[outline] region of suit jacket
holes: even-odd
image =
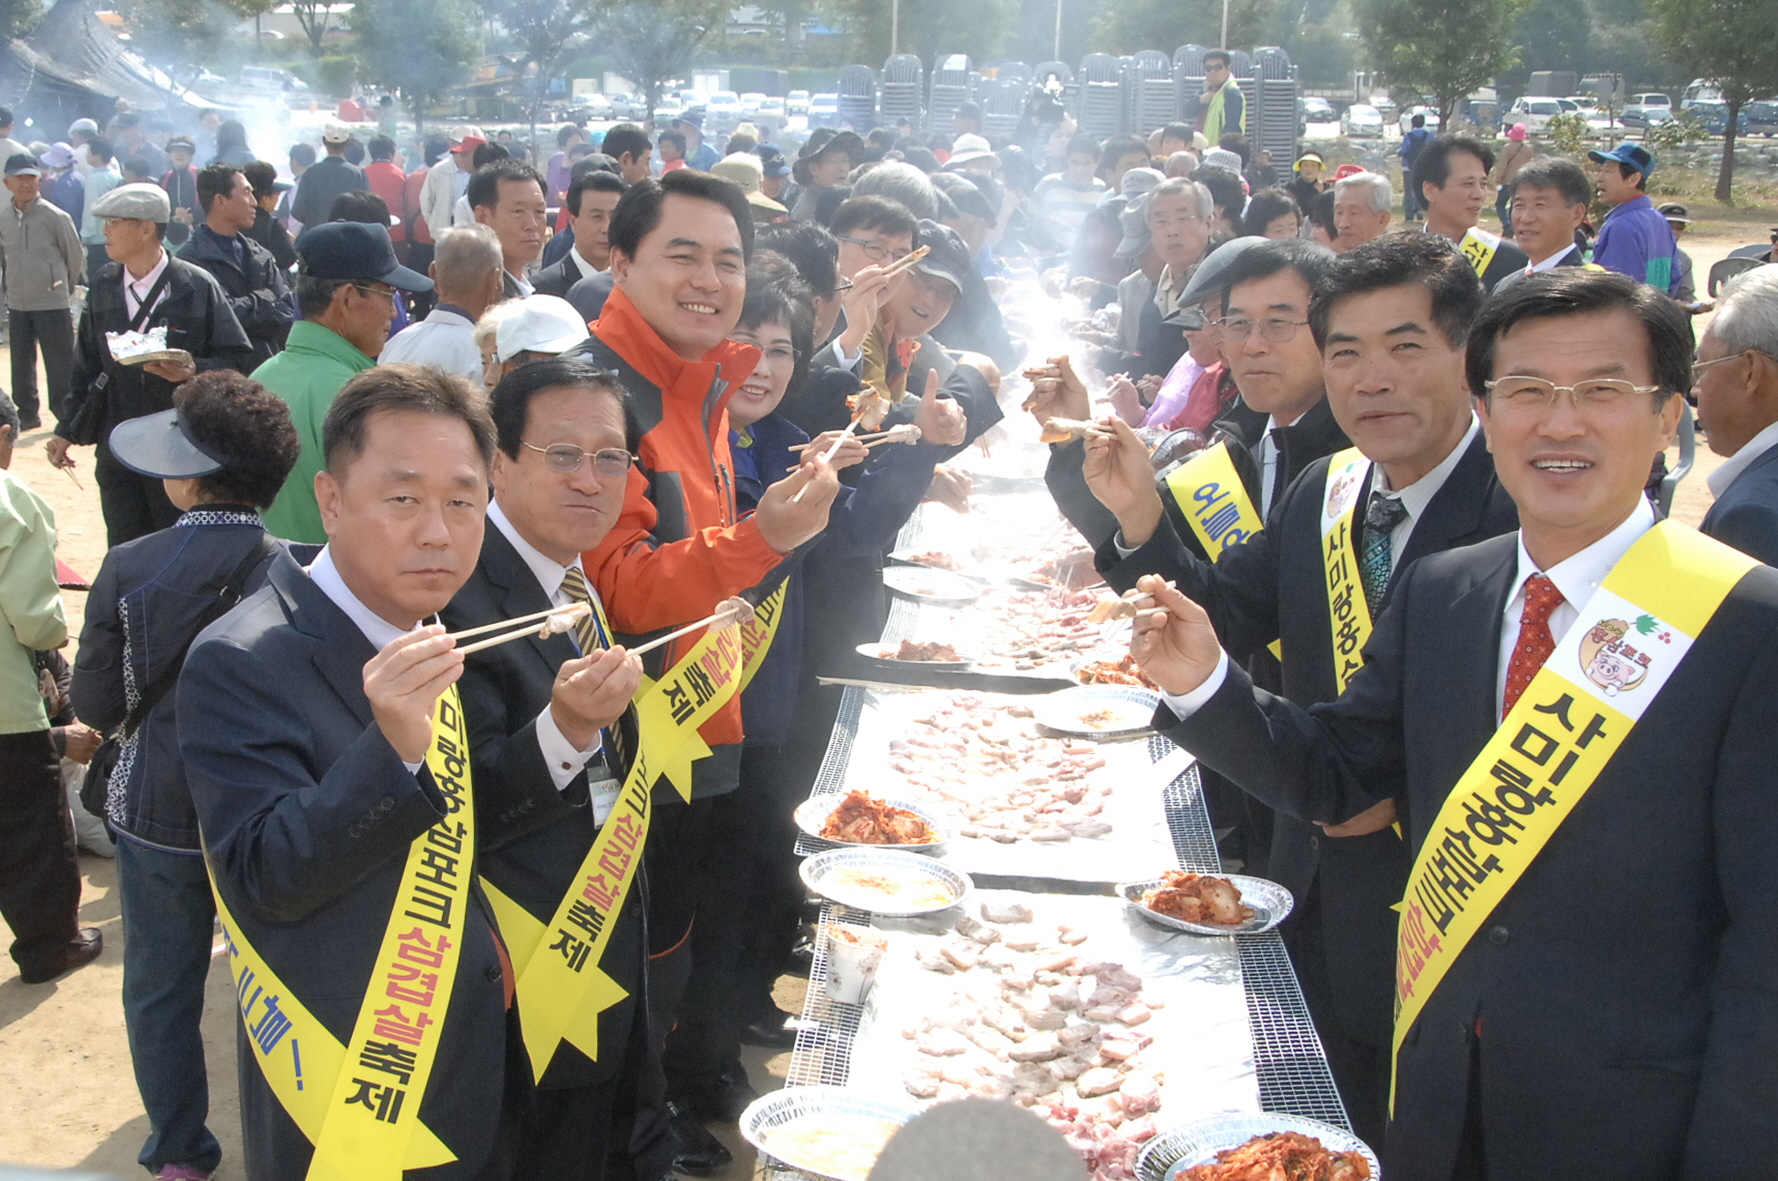
[[[518,813],[500,819],[510,836],[499,845],[483,844],[482,876],[541,922],[549,924],[598,832],[588,794],[588,773],[583,770],[562,792],[557,792],[538,743],[535,720],[550,703],[554,680],[561,665],[580,656],[573,638],[564,633],[541,638],[534,634],[525,639],[487,649],[468,657],[460,689],[470,728],[473,775],[476,785],[509,782],[513,788],[501,796],[513,800]],[[541,1082],[546,1089],[587,1085],[613,1077],[622,1062],[636,997],[642,988],[643,959],[639,890],[631,890],[600,966],[632,996],[600,1015],[600,1061],[594,1062],[572,1046],[560,1044]],[[441,617],[455,631],[551,608],[551,599],[504,534],[489,523],[477,568]],[[613,752],[608,748],[588,768],[620,773],[624,768],[606,762]],[[636,750],[632,725],[624,750]]]
[[[530,279],[535,293],[552,295],[565,298],[572,287],[584,277],[576,260],[565,255],[559,260],[537,271]]]
[[[1281,694],[1302,707],[1338,697],[1331,639],[1333,628],[1322,565],[1320,523],[1329,457],[1309,465],[1276,505],[1264,533],[1224,552],[1215,566],[1186,555],[1169,530],[1157,530],[1156,539],[1108,571],[1108,580],[1120,590],[1151,571],[1177,580],[1181,591],[1204,607],[1233,659],[1241,659],[1277,639],[1283,643]],[[1390,830],[1358,837],[1331,838],[1305,819],[1282,811],[1275,820],[1269,873],[1301,900],[1317,887],[1322,899],[1320,943],[1325,952],[1337,1019],[1350,1036],[1373,1045],[1387,1045],[1392,1027],[1396,914],[1391,908],[1402,896],[1411,862],[1403,842]],[[1422,557],[1510,532],[1517,527],[1516,509],[1499,482],[1480,431],[1416,523],[1395,566],[1385,604],[1408,567]],[[1353,552],[1363,552],[1363,513],[1359,513]],[[1369,480],[1358,503],[1368,502]]]
[[[1489,1173],[1518,1180],[1734,1181],[1772,1176],[1770,1144],[1778,1126],[1778,928],[1770,903],[1778,884],[1778,800],[1773,767],[1778,764],[1778,572],[1757,567],[1733,590],[1610,763],[1455,962],[1409,1033],[1400,1055],[1396,1113],[1388,1134],[1384,1173],[1394,1181],[1447,1181],[1461,1137],[1479,1025],[1480,1110]],[[1182,722],[1163,706],[1157,720],[1176,741],[1274,806],[1309,820],[1340,821],[1382,798],[1395,797],[1411,850],[1421,846],[1449,790],[1496,730],[1498,641],[1517,566],[1517,538],[1511,534],[1418,561],[1402,573],[1345,696],[1308,709],[1250,688],[1238,668],[1204,707]]]
[[[426,770],[411,775],[376,725],[362,687],[362,669],[375,652],[362,633],[287,555],[275,558],[266,585],[206,630],[191,649],[177,688],[182,752],[213,873],[242,934],[326,1028],[346,1044],[366,994],[411,843],[447,814],[443,797]],[[420,1105],[421,1120],[459,1157],[453,1164],[408,1174],[431,1181],[475,1178],[491,1153],[500,1112],[506,1056],[502,971],[490,910],[474,886],[454,988],[440,1037],[437,1062]],[[255,1059],[256,1047],[242,1029],[237,1045],[247,1174],[259,1181],[302,1181],[313,1149],[266,1084]],[[483,848],[505,839],[501,817],[524,810],[521,802],[501,798],[499,780],[475,786]],[[557,794],[546,780],[539,796]]]
[[[1778,564],[1778,448],[1772,448],[1753,460],[1728,486],[1706,514],[1701,525],[1702,532],[1742,551],[1768,565]]]

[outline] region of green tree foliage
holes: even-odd
[[[1192,43],[1215,47],[1221,39],[1222,0],[1130,0],[1126,3],[1110,3],[1101,8],[1094,27],[1096,48],[1117,55],[1151,48],[1170,55],[1178,47]],[[1229,0],[1229,45],[1234,48],[1249,48],[1257,44],[1278,44],[1280,39],[1274,35],[1281,7],[1273,0]]]
[[[1570,0],[1533,0],[1519,21],[1517,43],[1521,47],[1520,64],[1528,70],[1563,70],[1583,73],[1592,68],[1593,19],[1588,5]]]
[[[549,81],[577,48],[578,41],[592,26],[594,13],[583,0],[484,0],[483,8],[502,25],[517,43],[523,57],[520,66],[535,66],[534,83],[528,106],[534,140],[536,113],[546,97]]]
[[[612,55],[621,73],[640,89],[650,112],[657,107],[667,82],[689,75],[695,52],[722,24],[730,7],[726,0],[653,0],[649,3],[617,3],[608,1],[595,12],[600,48]]]
[[[1715,194],[1717,201],[1727,203],[1731,200],[1738,116],[1744,104],[1778,92],[1778,5],[1769,0],[1650,0],[1659,37],[1669,56],[1692,72],[1717,84],[1727,107],[1728,126]]]
[[[199,70],[224,68],[241,55],[236,30],[241,19],[267,9],[253,0],[241,0],[237,3],[223,3],[218,0],[117,0],[115,8],[127,23],[131,44],[144,59],[166,71],[181,95],[191,84]]]
[[[319,55],[323,48],[323,40],[327,33],[334,30],[332,7],[333,0],[291,0],[292,14],[309,40],[312,53]]]
[[[1013,22],[1020,10],[1020,0],[899,0],[899,52],[919,55],[930,70],[936,60],[950,53],[967,53],[978,64],[998,59],[1004,51]],[[856,61],[879,66],[890,53],[892,17],[891,0],[835,0],[836,10],[843,14],[852,35]],[[1063,57],[1078,61],[1079,49],[1065,46]]]
[[[1438,108],[1442,124],[1449,125],[1458,102],[1516,63],[1518,55],[1513,35],[1527,0],[1357,0],[1354,11],[1359,33],[1367,47],[1372,65],[1384,75],[1395,98],[1416,94]]]
[[[41,5],[35,0],[0,0],[0,38],[25,35],[36,22],[42,11]]]
[[[468,78],[481,49],[477,14],[466,0],[359,0],[349,22],[356,38],[360,77],[395,92],[410,104],[418,130],[422,129],[425,107]]]

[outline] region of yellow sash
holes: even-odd
[[[1165,484],[1210,560],[1214,562],[1225,547],[1243,542],[1262,531],[1264,523],[1241,483],[1225,442],[1219,442],[1184,461],[1165,477]]]
[[[1343,693],[1352,675],[1362,666],[1361,652],[1372,631],[1372,622],[1360,579],[1359,558],[1353,549],[1353,526],[1365,479],[1371,463],[1357,448],[1349,448],[1334,455],[1329,462],[1321,521],[1324,577],[1330,612],[1330,631],[1337,691]]]
[[[1477,276],[1481,277],[1492,262],[1502,242],[1501,238],[1477,227],[1470,227],[1458,245],[1459,252],[1469,262]]]
[[[697,729],[740,691],[769,648],[781,619],[787,581],[762,603],[753,627],[707,631],[695,646],[657,682],[646,681],[637,697],[638,748],[611,815],[599,832],[548,925],[488,883],[483,883],[518,973],[517,990],[521,1025],[535,1078],[541,1079],[562,1040],[592,1059],[598,1059],[598,1016],[629,994],[600,967],[619,913],[639,868],[651,821],[651,788],[664,772],[689,803],[692,762],[710,754]]]
[[[446,801],[448,815],[411,843],[395,907],[387,922],[372,977],[348,1044],[343,1045],[310,1013],[242,935],[219,890],[213,890],[236,983],[237,1001],[263,1077],[314,1149],[308,1181],[399,1181],[404,1170],[448,1164],[457,1158],[419,1119],[420,1103],[433,1070],[458,967],[468,906],[476,836],[466,727],[454,684],[438,699],[426,764]]]
[[[1612,569],[1494,735],[1450,791],[1414,861],[1399,920],[1394,1041],[1396,1059],[1408,1032],[1453,963],[1616,753],[1731,590],[1758,562],[1685,526],[1666,520],[1647,532]]]

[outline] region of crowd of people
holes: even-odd
[[[816,130],[792,154],[742,128],[718,151],[691,115],[667,130],[561,128],[548,161],[464,124],[403,168],[395,139],[336,124],[289,152],[292,187],[225,121],[120,148],[87,119],[42,152],[7,143],[4,251],[15,396],[0,400],[0,469],[48,408],[50,463],[74,471],[88,448],[109,542],[69,670],[49,506],[2,471],[0,813],[14,828],[0,899],[24,982],[48,982],[102,954],[100,932],[78,926],[79,873],[61,762],[88,763],[82,799],[115,838],[130,1052],[151,1131],[138,1159],[156,1177],[193,1181],[217,1170],[199,1020],[215,922],[239,982],[239,1089],[248,1177],[660,1178],[722,1170],[730,1155],[709,1129],[752,1101],[741,1046],[790,1047],[796,1027],[771,997],[803,925],[791,811],[813,784],[840,702],[816,677],[883,630],[885,553],[922,501],[967,505],[959,454],[1002,422],[1002,372],[1036,361],[1029,412],[1098,425],[1051,450],[1045,481],[1111,587],[1138,602],[1133,651],[1164,697],[1157,725],[1198,758],[1225,855],[1288,886],[1298,905],[1285,939],[1348,1113],[1395,1178],[1761,1177],[1778,1099],[1771,990],[1778,934],[1760,906],[1773,813],[1765,783],[1778,522],[1778,285],[1758,273],[1731,290],[1695,353],[1668,214],[1647,201],[1648,149],[1517,160],[1505,188],[1512,238],[1477,225],[1499,172],[1492,148],[1466,135],[1414,136],[1401,228],[1389,177],[1303,155],[1287,184],[1249,143],[1224,58],[1195,121],[1099,142],[1061,116],[996,143],[962,110],[954,135]],[[1691,394],[1723,465],[1703,536],[1657,520],[1645,492]],[[1001,310],[1022,287],[1077,309],[1056,346]],[[919,440],[869,451],[847,429],[863,413]],[[1586,252],[1593,183],[1614,208]],[[77,212],[52,197],[86,162]],[[753,613],[738,629],[714,625],[737,595]]]

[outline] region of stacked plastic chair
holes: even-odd
[[[1009,139],[1017,128],[1031,85],[1029,79],[1014,71],[1010,78],[1003,73],[988,84],[980,100],[983,114],[983,133],[991,138]]]
[[[957,107],[971,99],[973,66],[968,54],[950,54],[938,60],[930,77],[928,105],[928,125],[931,130],[954,135],[954,118]]]
[[[869,66],[857,64],[845,66],[839,73],[837,105],[839,124],[842,128],[849,127],[862,136],[877,125],[876,104],[876,76]]]
[[[924,65],[916,55],[901,54],[890,57],[885,61],[878,93],[878,103],[882,124],[891,128],[902,119],[907,119],[916,132],[922,129],[922,98],[924,83]]]
[[[1176,49],[1173,55],[1177,119],[1195,127],[1199,125],[1202,108],[1197,101],[1204,85],[1203,55],[1209,51],[1208,47],[1195,43],[1190,43]]]
[[[1166,55],[1154,50],[1143,50],[1134,55],[1135,71],[1127,78],[1131,91],[1131,131],[1143,135],[1176,120],[1177,96],[1172,60]]]
[[[1256,153],[1265,150],[1271,151],[1275,166],[1280,162],[1294,160],[1298,141],[1299,122],[1298,107],[1300,89],[1297,70],[1284,49],[1276,47],[1263,47],[1255,50],[1253,56],[1253,78],[1240,83],[1250,105],[1246,131]]]
[[[1102,140],[1122,132],[1125,115],[1123,104],[1123,71],[1118,59],[1106,54],[1094,53],[1083,58],[1079,74],[1080,82],[1075,116],[1081,129]]]

